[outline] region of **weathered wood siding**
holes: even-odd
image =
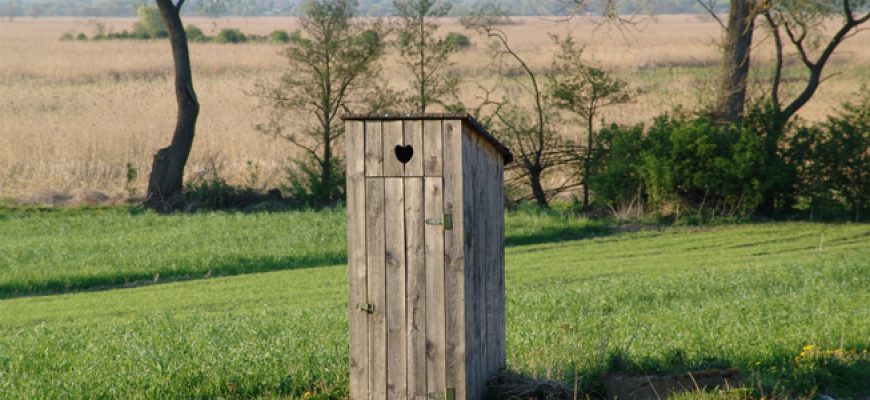
[[[456,400],[483,399],[487,381],[505,364],[503,220],[503,157],[492,143],[478,134],[475,127],[460,119],[394,120],[346,121],[348,217],[348,260],[350,343],[350,394],[352,399],[423,399],[447,397],[452,389]],[[411,146],[414,156],[404,164],[397,160],[395,147]],[[447,213],[452,217],[452,227],[447,229]]]

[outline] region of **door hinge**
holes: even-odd
[[[443,225],[444,230],[452,230],[453,224],[452,214],[444,214],[443,219],[437,218],[431,218],[425,219],[425,224],[430,225]]]
[[[447,392],[428,392],[428,399],[439,400],[455,400],[455,388],[447,388]]]
[[[370,314],[374,313],[374,305],[369,303],[360,303],[356,305],[356,308],[360,311]]]

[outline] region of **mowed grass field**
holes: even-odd
[[[93,36],[100,23],[109,31],[131,30],[135,21],[130,18],[20,18],[0,23],[0,200],[54,204],[70,196],[73,203],[87,203],[74,196],[96,190],[109,197],[105,203],[118,203],[143,195],[155,151],[169,143],[176,115],[170,47],[167,40],[139,41],[59,41],[65,31]],[[713,101],[718,81],[720,27],[711,18],[689,15],[638,17],[633,25],[613,26],[591,17],[578,17],[569,21],[527,17],[514,18],[515,24],[504,27],[513,47],[543,79],[557,50],[548,34],[573,35],[590,63],[601,65],[627,81],[636,96],[631,103],[602,110],[601,118],[621,124],[649,123],[653,117],[680,105],[690,110]],[[299,153],[289,142],[257,133],[255,125],[268,122],[268,112],[260,107],[260,99],[251,95],[258,82],[276,82],[289,70],[279,44],[255,43],[232,45],[193,42],[190,46],[194,83],[202,108],[187,173],[188,180],[216,173],[234,185],[247,184],[255,174],[257,187],[273,188],[285,182],[285,169]],[[532,97],[519,89],[527,82],[506,77],[522,76],[510,61],[500,70],[493,68],[489,40],[464,29],[456,18],[440,19],[442,35],[452,32],[468,35],[473,45],[451,56],[447,70],[461,78],[460,98],[472,107],[480,102],[484,94],[477,84],[495,90],[493,101],[506,94],[520,106],[532,106]],[[844,42],[829,62],[827,78],[799,116],[811,121],[823,120],[870,81],[870,32],[864,31]],[[263,36],[277,29],[292,31],[300,27],[296,18],[187,18],[184,23],[196,25],[212,36],[227,26]],[[751,98],[766,94],[774,56],[767,33],[759,29],[752,55]],[[404,90],[413,81],[392,47],[382,61],[383,75],[393,89]],[[782,98],[789,99],[801,89],[806,75],[796,54],[787,53]],[[568,114],[559,130],[579,141],[582,124]],[[360,111],[354,98],[347,100],[355,112]],[[138,173],[128,182],[129,169]]]
[[[0,211],[0,359],[0,398],[340,398],[347,395],[347,300],[343,210],[244,215],[220,213],[164,216],[111,209],[68,211]],[[725,395],[737,399],[749,394],[791,398],[825,393],[839,398],[870,395],[870,225],[853,224],[772,223],[707,227],[659,227],[613,226],[557,212],[518,211],[507,215],[507,323],[509,368],[523,374],[578,384],[589,395],[600,394],[601,377],[609,371],[668,372],[723,366],[739,366],[749,389]],[[153,283],[128,289],[125,283]],[[97,289],[73,294],[61,291]]]

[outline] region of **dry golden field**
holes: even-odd
[[[58,41],[65,31],[93,34],[99,22],[116,31],[132,28],[133,19],[23,18],[0,22],[0,197],[19,201],[44,200],[51,194],[75,196],[95,191],[108,195],[111,201],[122,202],[132,193],[143,193],[153,153],[168,142],[174,126],[175,112],[169,41]],[[718,25],[705,18],[693,16],[658,16],[623,29],[597,25],[593,19],[579,18],[567,22],[532,18],[516,18],[517,24],[505,26],[513,45],[537,70],[546,70],[555,51],[547,33],[571,34],[586,47],[589,58],[614,71],[629,81],[639,93],[635,102],[605,111],[606,120],[621,123],[643,122],[680,104],[690,108],[711,99],[719,59],[716,43],[720,35]],[[188,173],[191,178],[215,169],[231,183],[244,183],[257,168],[260,186],[280,186],[288,158],[297,153],[288,143],[258,134],[253,125],[266,120],[256,98],[249,95],[258,80],[276,80],[286,69],[277,45],[261,43],[226,45],[196,43],[191,46],[194,82],[202,107]],[[865,32],[843,43],[828,72],[838,72],[827,81],[801,114],[806,120],[820,120],[870,80],[870,33]],[[453,56],[452,68],[464,78],[463,98],[471,101],[477,94],[474,82],[498,83],[490,68],[486,40],[467,32],[476,45]],[[291,18],[187,19],[212,36],[220,27],[236,27],[247,33],[267,34],[276,29],[293,30],[296,21]],[[405,86],[408,78],[395,61],[395,54],[388,54],[382,66],[396,88]],[[760,71],[770,66],[771,53],[761,33],[753,57]],[[443,20],[443,31],[464,32],[457,20]],[[128,187],[126,183],[128,162],[138,171],[138,178]],[[763,87],[763,76],[756,77]]]

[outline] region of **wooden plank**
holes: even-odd
[[[383,146],[382,123],[378,121],[365,121],[365,170],[366,176],[383,176]]]
[[[497,295],[496,312],[497,316],[496,337],[498,369],[502,369],[506,368],[506,334],[505,273],[505,214],[504,202],[505,198],[504,173],[504,164],[501,155],[497,159],[497,195],[499,204],[497,208],[497,223],[498,229],[496,238],[498,243],[497,251],[496,266],[497,276],[496,281],[497,285]]]
[[[407,288],[406,306],[407,314],[407,363],[408,397],[414,399],[427,398],[426,367],[426,307],[427,301],[424,232],[424,209],[423,178],[404,178],[405,202],[405,213]]]
[[[453,224],[452,229],[444,231],[445,285],[446,346],[445,350],[446,366],[446,388],[454,388],[456,400],[467,400],[466,385],[466,370],[465,366],[466,352],[465,327],[465,283],[464,274],[465,266],[463,237],[464,233],[463,185],[462,140],[461,120],[447,120],[442,123],[443,130],[444,206],[444,212],[452,214]]]
[[[384,179],[380,178],[367,178],[366,183],[366,225],[368,230],[366,237],[367,271],[367,289],[369,303],[374,304],[374,312],[368,315],[368,370],[369,382],[368,395],[370,399],[386,399],[387,368],[386,353],[386,286],[385,256]]]
[[[386,293],[386,319],[387,335],[386,339],[387,371],[387,399],[407,399],[407,347],[405,331],[406,327],[406,284],[405,243],[404,190],[402,178],[385,178],[384,207],[385,233]]]
[[[425,224],[426,304],[427,323],[426,328],[426,353],[427,391],[434,393],[444,393],[447,387],[445,350],[446,346],[445,293],[445,279],[444,238],[445,232],[442,225]],[[439,177],[425,177],[424,181],[425,199],[425,219],[443,219],[443,179]]]
[[[368,390],[367,361],[367,314],[358,310],[356,305],[367,303],[366,262],[366,228],[364,148],[364,126],[362,121],[347,121],[345,130],[347,170],[347,217],[349,320],[349,342],[350,398],[354,400],[366,398]]]
[[[443,176],[442,126],[442,121],[438,120],[425,120],[423,123],[423,134],[424,176]]]
[[[477,252],[477,262],[475,276],[477,280],[477,311],[476,315],[478,319],[478,355],[477,375],[479,387],[483,388],[489,376],[488,340],[487,307],[488,260],[487,255],[487,235],[490,230],[489,205],[486,201],[490,174],[488,168],[486,148],[488,144],[475,133],[471,133],[475,137],[477,173],[474,178],[476,190],[474,195],[475,207],[478,213],[478,222],[475,226],[475,237],[478,243]]]
[[[465,279],[466,284],[465,289],[466,302],[465,306],[466,320],[467,372],[468,399],[477,399],[481,397],[479,391],[481,376],[480,372],[483,355],[481,351],[481,329],[480,296],[482,292],[480,275],[481,271],[481,230],[484,224],[480,196],[482,192],[479,179],[481,174],[478,137],[464,126],[462,136],[464,213],[465,229],[465,258],[466,262]]]
[[[497,198],[498,190],[498,167],[497,162],[500,157],[487,142],[485,155],[486,179],[486,186],[484,203],[487,213],[485,247],[485,258],[486,262],[485,275],[485,309],[486,343],[485,370],[488,380],[498,371],[498,354],[497,331],[498,319],[497,315],[498,287],[497,255],[500,245],[497,238],[498,232],[498,209],[501,205]]]
[[[423,121],[419,120],[407,120],[403,121],[404,137],[404,145],[412,147],[414,154],[410,161],[404,165],[404,176],[424,176],[423,170],[424,152],[425,154],[423,139]]]
[[[395,153],[396,146],[403,146],[404,142],[403,135],[402,121],[383,121],[383,172],[384,176],[389,176],[398,177],[404,175],[404,165],[398,159]]]

